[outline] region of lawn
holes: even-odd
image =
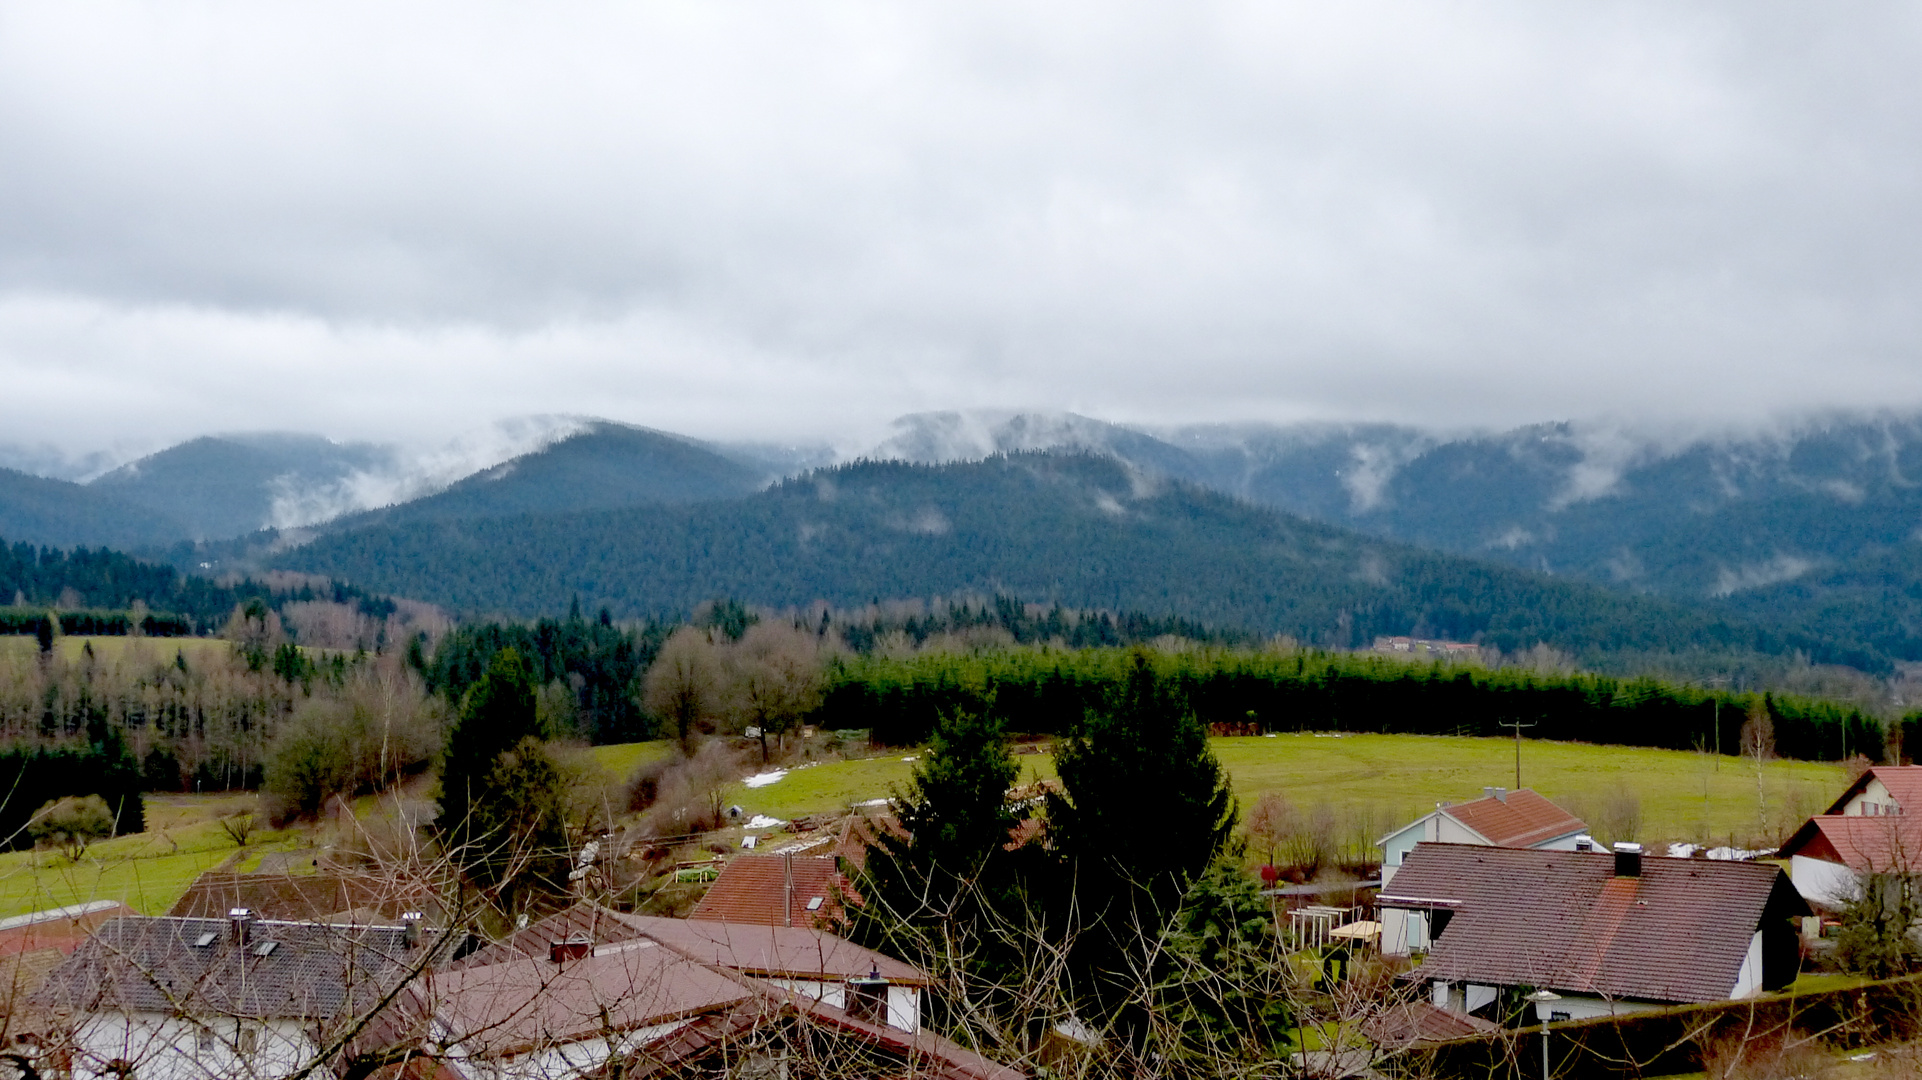
[[[673,752],[674,744],[669,740],[654,741],[596,746],[589,748],[587,752],[590,758],[616,781],[623,782],[629,779],[642,764],[665,757]]]
[[[1271,738],[1220,738],[1211,742],[1245,807],[1266,791],[1280,792],[1302,810],[1326,802],[1339,813],[1371,816],[1383,831],[1433,809],[1436,803],[1479,797],[1484,786],[1514,786],[1514,742],[1505,739],[1414,736],[1346,735],[1339,738],[1289,734]],[[1764,831],[1755,771],[1745,761],[1680,752],[1578,744],[1523,741],[1523,784],[1596,818],[1611,800],[1640,805],[1640,840],[1755,844]],[[806,766],[765,787],[731,789],[727,798],[749,812],[785,818],[844,810],[854,804],[887,796],[911,778],[913,750],[887,756]],[[1840,766],[1801,762],[1771,762],[1763,771],[1761,787],[1772,843],[1839,794],[1844,779]],[[1055,775],[1050,755],[1019,755],[1023,781]]]
[[[202,657],[230,652],[233,643],[223,639],[186,637],[166,638],[112,636],[65,636],[56,640],[55,647],[62,659],[78,662],[87,646],[91,645],[97,658],[103,662],[117,660],[130,649],[141,648],[157,661],[169,662],[178,654],[183,655],[190,666]],[[34,653],[39,648],[36,639],[28,635],[0,635],[0,651],[12,651],[18,653]]]
[[[218,867],[239,851],[231,838],[218,827],[218,817],[253,807],[254,796],[243,794],[146,796],[149,831],[94,844],[78,863],[56,853],[31,851],[0,854],[0,917],[100,899],[121,900],[143,914],[164,914],[201,872]],[[303,839],[298,831],[272,832],[263,829],[252,834],[246,855],[254,862],[265,851],[298,846]]]

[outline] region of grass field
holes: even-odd
[[[177,653],[184,655],[190,665],[201,657],[226,654],[231,650],[232,644],[224,639],[187,637],[159,638],[115,636],[69,636],[56,639],[55,648],[63,659],[77,661],[82,657],[84,648],[91,645],[97,658],[104,662],[118,659],[130,649],[141,649],[158,661],[170,662]],[[35,637],[24,635],[0,635],[0,651],[29,655],[37,652],[38,645]]]
[[[149,831],[94,844],[78,863],[56,853],[32,851],[0,854],[0,917],[100,899],[120,900],[144,914],[164,914],[199,873],[215,868],[239,852],[235,844],[219,827],[217,818],[254,807],[254,796],[246,794],[146,796]],[[251,835],[247,854],[253,862],[266,851],[298,845],[300,836],[296,831],[277,833],[262,829]]]
[[[1642,841],[1736,842],[1747,847],[1777,842],[1807,815],[1821,811],[1840,791],[1844,779],[1840,766],[1800,762],[1771,762],[1764,768],[1759,803],[1755,770],[1743,761],[1674,751],[1523,741],[1522,783],[1593,818],[1610,800],[1626,794],[1639,803]],[[1278,791],[1303,810],[1324,802],[1341,812],[1369,814],[1386,830],[1429,811],[1438,802],[1479,798],[1483,786],[1514,786],[1514,743],[1504,739],[1363,735],[1335,737],[1284,735],[1274,738],[1221,738],[1211,742],[1245,807],[1265,792]],[[856,803],[885,796],[908,781],[914,766],[908,753],[881,758],[826,763],[793,770],[782,780],[761,788],[738,787],[727,797],[748,811],[785,818],[841,810]],[[1054,776],[1052,757],[1021,754],[1022,780]]]
[[[1212,743],[1246,808],[1264,792],[1279,791],[1303,811],[1323,803],[1381,833],[1432,809],[1437,801],[1476,798],[1484,786],[1514,784],[1514,743],[1500,739],[1368,735],[1332,737],[1286,735],[1275,738],[1224,738]],[[1763,846],[1755,771],[1739,759],[1714,760],[1690,753],[1574,744],[1523,742],[1523,783],[1587,816],[1603,837],[1596,809],[1628,795],[1640,808],[1639,839],[1653,843],[1676,840]],[[252,795],[148,795],[148,832],[95,845],[78,864],[46,851],[0,854],[0,917],[94,899],[120,899],[146,914],[166,911],[196,875],[235,856],[235,843],[218,828],[219,817],[253,806]],[[918,753],[903,751],[862,759],[828,761],[796,768],[766,787],[733,786],[724,797],[747,811],[785,819],[843,811],[855,804],[888,796],[909,782]],[[1843,786],[1840,766],[1775,761],[1764,768],[1761,786],[1774,843],[1809,814],[1822,810]],[[584,752],[615,786],[642,763],[672,753],[669,742],[594,747]],[[300,830],[274,833],[256,831],[239,868],[252,867],[265,852],[301,847],[312,839]],[[1017,755],[1023,782],[1055,775],[1051,755]],[[225,642],[185,642],[225,648]]]

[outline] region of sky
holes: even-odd
[[[903,412],[975,408],[1063,409],[1123,422],[1371,420],[1460,428],[1607,415],[1645,423],[1743,423],[1828,408],[1922,409],[1922,9],[1897,3],[1127,3],[492,4],[22,3],[0,5],[0,443],[64,454],[141,450],[213,431],[298,430],[356,439],[433,442],[527,414],[593,414],[712,438],[802,441],[878,433]]]

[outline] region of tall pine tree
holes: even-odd
[[[449,732],[441,776],[439,827],[448,848],[467,871],[486,886],[522,879],[529,883],[546,881],[566,872],[563,776],[547,750],[537,711],[534,681],[517,651],[510,647],[498,651],[484,676],[466,694],[458,719]]]

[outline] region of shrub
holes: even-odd
[[[58,849],[77,862],[93,841],[111,836],[114,830],[114,815],[100,795],[67,796],[45,804],[35,814],[28,831],[37,844]]]

